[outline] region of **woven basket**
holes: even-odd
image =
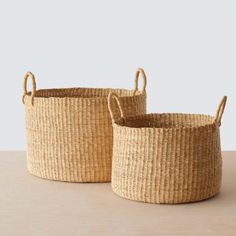
[[[107,182],[111,180],[111,166],[113,133],[112,124],[108,110],[107,97],[110,91],[116,92],[120,97],[120,101],[126,115],[135,115],[146,113],[146,77],[143,69],[138,69],[135,79],[135,90],[115,89],[89,88],[46,89],[40,90],[36,90],[36,84],[34,75],[29,72],[25,75],[24,82],[24,88],[23,103],[25,104],[27,147],[27,164],[29,172],[37,176],[48,179],[54,180],[74,182]],[[27,79],[32,78],[32,92],[27,92]],[[143,81],[143,87],[142,91],[138,91],[138,80],[141,74]]]
[[[150,114],[127,117],[124,114],[120,100],[113,92],[108,96],[108,102],[109,108],[113,122],[113,131],[114,135],[113,148],[112,177],[112,187],[113,191],[124,198],[151,203],[180,203],[197,201],[209,198],[218,193],[221,185],[222,163],[219,126],[226,102],[227,97],[224,97],[220,104],[215,117],[198,114]],[[114,106],[110,103],[116,98],[121,115],[120,119],[115,118],[113,111]]]

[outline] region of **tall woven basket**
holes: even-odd
[[[113,131],[107,101],[108,94],[112,91],[117,93],[123,108],[126,115],[137,115],[146,113],[146,76],[143,70],[139,68],[136,73],[134,90],[118,89],[88,88],[44,89],[40,90],[36,90],[35,76],[29,72],[25,75],[24,82],[24,89],[23,102],[25,105],[25,118],[27,142],[27,164],[29,172],[34,175],[47,179],[72,182],[107,182],[111,180],[111,165],[112,155]],[[143,79],[143,87],[142,91],[138,91],[138,80],[141,75]],[[27,81],[30,77],[32,81],[32,92],[27,92]]]
[[[123,107],[117,95],[111,93],[108,98],[108,102],[109,108],[113,122],[114,136],[112,175],[112,187],[113,191],[124,198],[151,203],[181,203],[198,201],[212,197],[219,192],[221,184],[222,168],[222,162],[220,142],[220,133],[219,128],[227,97],[223,98],[220,104],[215,117],[198,114],[150,114],[127,117],[124,113]],[[120,118],[114,117],[112,100],[116,100],[121,114]]]

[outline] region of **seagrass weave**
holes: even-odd
[[[25,75],[24,82],[24,89],[23,102],[25,105],[25,119],[27,142],[27,164],[29,172],[37,176],[48,179],[54,180],[74,182],[107,182],[111,180],[111,168],[113,132],[111,119],[108,110],[107,97],[110,91],[116,92],[119,96],[125,115],[138,115],[146,112],[146,76],[143,70],[139,68],[136,73],[134,90],[118,89],[88,88],[76,88],[48,89],[36,90],[36,84],[34,75],[29,72]],[[142,91],[138,91],[138,80],[141,74],[143,81],[143,87]],[[32,81],[32,92],[27,92],[27,81],[30,77]]]
[[[119,98],[114,93],[110,93],[108,99],[109,108],[113,122],[113,151],[112,174],[112,187],[113,191],[124,198],[151,203],[180,203],[197,201],[209,198],[213,196],[219,192],[221,184],[222,168],[222,162],[220,142],[220,133],[219,128],[227,97],[223,98],[220,104],[215,117],[198,114],[147,114],[128,117],[124,114],[122,105]],[[110,101],[116,100],[121,114],[120,118],[114,117],[113,113],[114,105]]]

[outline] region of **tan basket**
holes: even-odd
[[[150,114],[126,117],[121,109],[122,105],[119,98],[114,93],[110,93],[108,99],[109,108],[113,122],[113,131],[114,135],[113,148],[112,177],[112,188],[114,192],[123,197],[134,200],[152,203],[180,203],[197,201],[209,198],[213,196],[219,192],[221,184],[222,166],[219,126],[226,102],[227,97],[224,97],[220,104],[215,117],[198,114]],[[113,107],[111,103],[113,96],[116,100],[121,113],[121,118],[115,119],[112,111]]]
[[[116,92],[120,97],[120,101],[126,115],[135,115],[146,113],[146,77],[143,69],[138,69],[135,79],[135,90],[115,89],[89,88],[44,89],[42,90],[36,90],[36,84],[34,75],[28,71],[24,79],[24,89],[23,102],[25,105],[27,142],[27,163],[29,172],[40,177],[55,180],[74,182],[107,182],[111,180],[112,139],[112,125],[108,109],[107,98],[110,91]],[[138,91],[138,80],[141,73],[144,81],[142,91]],[[27,92],[27,79],[32,78],[32,92]]]

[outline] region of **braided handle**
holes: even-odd
[[[25,97],[27,94],[28,93],[27,88],[27,83],[29,78],[31,78],[32,82],[32,86],[31,99],[31,105],[33,105],[35,93],[36,93],[36,83],[34,74],[30,72],[27,72],[24,78],[23,85],[23,92],[22,101],[24,105],[25,103]]]
[[[215,122],[218,123],[219,126],[221,126],[221,120],[225,107],[227,99],[227,96],[224,96],[221,101],[218,107],[215,117]]]
[[[108,110],[109,110],[112,121],[114,122],[115,118],[114,120],[114,114],[112,110],[112,98],[114,98],[116,102],[119,109],[120,114],[121,118],[124,118],[124,114],[120,104],[120,102],[117,94],[113,92],[110,92],[108,96]]]
[[[143,69],[142,68],[138,68],[137,72],[136,70],[134,85],[134,95],[137,93],[138,89],[138,83],[140,75],[140,73],[143,79],[143,84],[142,93],[145,93],[146,91],[147,82],[147,78],[145,73]]]

